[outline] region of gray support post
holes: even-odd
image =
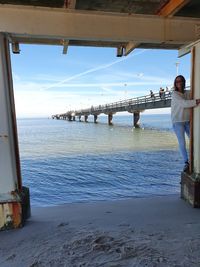
[[[111,113],[109,114],[108,115],[108,124],[111,125],[112,125],[113,114]]]
[[[85,115],[84,117],[84,121],[87,122],[88,122],[88,115]]]
[[[15,228],[22,226],[25,220],[30,214],[30,206],[28,189],[22,188],[19,153],[18,144],[16,120],[13,90],[11,65],[8,40],[4,34],[0,33],[0,230]],[[28,204],[25,209],[24,204],[25,200]]]
[[[193,129],[193,148],[194,152],[193,159],[193,166],[194,172],[199,179],[200,177],[200,106],[194,108],[194,112]],[[195,99],[200,98],[200,75],[199,77],[200,69],[200,43],[198,43],[195,47],[195,55],[194,68],[195,72],[194,79],[194,97]]]
[[[133,124],[135,128],[139,128],[141,126],[139,126],[140,112],[134,112],[133,115]]]
[[[98,116],[96,115],[94,115],[94,123],[97,123],[97,120]]]
[[[181,177],[181,197],[190,203],[194,207],[200,208],[200,106],[193,108],[193,134],[191,138],[192,145],[190,146],[191,150],[191,160],[190,164],[192,164],[190,171],[192,172],[188,173],[182,172]],[[200,69],[200,43],[197,43],[192,49],[192,66],[191,89],[195,99],[200,98],[200,75],[199,77]]]
[[[79,121],[81,121],[81,116],[79,116]]]

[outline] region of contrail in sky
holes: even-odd
[[[133,54],[128,57],[124,57],[120,59],[110,63],[99,66],[95,68],[90,69],[86,71],[82,72],[78,74],[76,74],[61,81],[57,83],[53,84],[50,86],[43,88],[43,90],[47,90],[51,88],[55,87],[69,81],[73,80],[77,78],[93,72],[95,72],[99,70],[105,69],[120,62],[130,59],[132,57],[136,56],[145,52],[146,51],[144,48],[143,50],[138,52],[138,53]]]

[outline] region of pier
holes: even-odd
[[[133,127],[139,127],[140,112],[149,109],[157,109],[171,107],[171,91],[165,91],[161,96],[158,92],[152,96],[150,94],[148,95],[135,98],[132,98],[121,101],[96,106],[92,106],[89,108],[77,110],[70,110],[65,113],[52,115],[52,119],[61,119],[71,121],[75,121],[77,116],[79,121],[81,121],[81,117],[83,117],[85,122],[87,122],[90,115],[94,116],[94,123],[97,123],[98,115],[102,114],[106,114],[108,117],[108,124],[112,126],[113,115],[119,112],[128,112],[133,114]]]

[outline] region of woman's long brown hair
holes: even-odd
[[[179,91],[176,85],[176,82],[177,78],[181,79],[182,81],[182,93],[184,93],[186,82],[185,78],[183,77],[185,76],[179,75],[175,78],[174,83],[174,87],[175,91]]]

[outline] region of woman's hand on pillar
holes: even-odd
[[[199,105],[200,103],[200,99],[196,99],[196,104]]]

